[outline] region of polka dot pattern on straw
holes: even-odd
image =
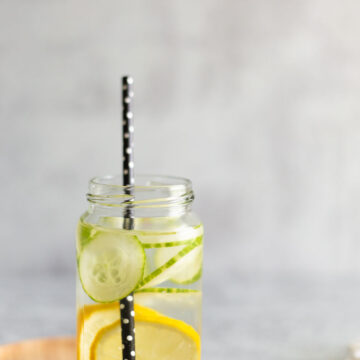
[[[133,97],[133,91],[131,90],[131,86],[133,83],[133,79],[127,76],[123,77],[122,84],[122,102],[123,110],[122,108],[123,126],[123,185],[130,185],[134,184],[134,172],[129,170],[134,168],[133,153],[133,135],[134,131],[133,120],[133,114],[130,109],[131,109],[131,104]]]
[[[123,146],[123,185],[127,187],[124,192],[128,195],[133,195],[132,186],[134,184],[133,135],[134,131],[133,120],[133,115],[131,108],[132,99],[134,94],[132,90],[133,79],[128,76],[122,77],[122,114]],[[121,328],[123,360],[135,360],[135,340],[134,299],[132,293],[120,301]],[[125,206],[124,215],[124,229],[129,230],[133,229],[133,217],[130,204],[129,206]]]

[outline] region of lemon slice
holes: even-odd
[[[165,316],[151,309],[143,307],[138,305],[135,309],[136,349],[136,360],[200,360],[200,336],[191,326],[182,321]],[[97,334],[90,348],[90,360],[122,360],[122,354],[120,320],[116,320],[111,324],[102,328]]]
[[[90,356],[90,347],[100,330],[113,323],[120,320],[120,314],[119,303],[85,305],[79,310],[78,317],[78,327],[77,331],[78,335],[78,360],[89,360]],[[149,309],[145,307],[135,304],[134,309],[136,313],[140,317],[148,314]]]
[[[118,302],[111,304],[87,305],[80,309],[78,316],[78,330],[77,328],[78,338],[77,340],[78,344],[78,360],[88,360],[90,356],[90,347],[97,334],[99,330],[115,321],[120,319],[120,311]]]

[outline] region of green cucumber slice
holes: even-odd
[[[190,284],[200,279],[202,272],[202,264],[203,246],[199,245],[190,252],[182,259],[180,265],[179,262],[174,270],[173,268],[170,280],[176,283],[181,284]],[[155,264],[158,267],[165,263],[171,258],[176,255],[180,248],[173,247],[175,248],[161,248],[157,249],[156,253],[154,258]]]
[[[77,255],[79,255],[82,249],[89,243],[96,232],[95,228],[92,225],[85,223],[81,220],[80,220],[77,227],[77,240],[76,245],[77,243]]]
[[[117,233],[113,231],[104,231],[98,233],[81,251],[78,263],[80,281],[81,281],[84,290],[90,298],[97,302],[112,302],[124,298],[134,290],[143,277],[145,262],[145,252],[140,242],[136,236],[123,233]]]
[[[155,288],[146,288],[135,290],[135,294],[140,293],[197,293],[201,292],[199,290],[191,289],[171,288],[165,288],[157,287]]]
[[[155,263],[160,264],[157,269],[144,278],[142,282],[138,285],[138,289],[153,287],[167,280],[175,278],[178,281],[184,281],[184,283],[189,283],[188,281],[195,282],[194,278],[199,276],[199,271],[201,276],[202,259],[199,255],[199,251],[202,251],[202,237],[198,237],[190,244],[184,247],[179,250],[179,247],[169,248],[161,248],[157,249],[157,253],[160,250],[171,250],[171,255],[168,251],[166,260],[161,254],[161,256],[166,262],[160,260],[160,258],[155,252]],[[190,256],[193,252],[196,256]],[[181,275],[183,273],[186,275]]]
[[[171,247],[188,245],[192,243],[193,243],[194,239],[189,239],[191,240],[180,241],[182,240],[176,241],[165,242],[151,243],[144,243],[142,244],[144,248],[156,248]]]
[[[194,227],[190,228],[188,227],[184,229],[180,227],[170,232],[164,231],[153,231],[149,230],[147,231],[141,230],[137,232],[137,236],[145,248],[159,248],[164,247],[183,246],[187,245],[191,243],[198,237],[202,235],[202,227]]]

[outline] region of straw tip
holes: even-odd
[[[131,76],[127,75],[122,77],[123,84],[131,84],[129,85],[133,84],[133,78]]]

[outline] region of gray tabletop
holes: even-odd
[[[203,358],[207,360],[223,358],[236,359],[292,360],[345,360],[348,345],[360,336],[360,292],[356,290],[356,279],[344,277],[330,278],[314,278],[310,276],[250,274],[241,274],[234,270],[225,278],[216,277],[216,272],[206,274],[204,284],[203,335]],[[0,342],[4,343],[37,337],[75,334],[75,280],[73,274],[64,273],[56,275],[44,274],[7,277],[2,275],[0,285]]]

